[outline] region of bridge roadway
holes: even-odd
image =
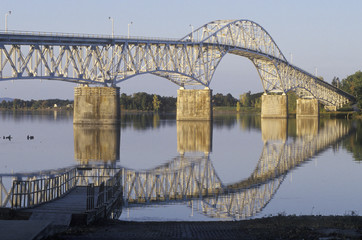
[[[354,97],[327,83],[307,72],[289,63],[267,31],[255,22],[247,20],[217,20],[204,25],[180,39],[130,38],[92,35],[24,32],[12,32],[0,33],[0,81],[30,79],[43,79],[67,81],[86,85],[95,84],[106,86],[114,86],[119,83],[135,76],[148,73],[163,77],[181,86],[194,85],[209,86],[215,71],[222,58],[228,53],[238,55],[250,59],[259,73],[263,88],[265,93],[286,93],[294,90],[300,98],[315,98],[327,106],[341,107],[345,103],[356,101]]]
[[[166,204],[174,202],[198,202],[198,204],[191,204],[196,210],[200,210],[204,215],[235,219],[243,219],[253,216],[262,210],[272,198],[289,172],[347,136],[352,130],[351,126],[339,121],[328,121],[326,125],[315,134],[309,134],[288,140],[270,140],[265,142],[259,161],[253,173],[248,178],[236,183],[224,185],[218,176],[208,156],[193,158],[179,156],[169,163],[148,171],[136,171],[122,168],[119,173],[121,177],[119,181],[122,186],[124,207],[133,207],[143,205]],[[0,200],[4,208],[11,202],[14,208],[33,207],[32,209],[41,209],[43,204],[45,209],[49,200],[54,200],[52,204],[56,205],[57,199],[67,193],[77,185],[86,186],[90,183],[97,185],[115,174],[116,169],[110,168],[77,167],[67,171],[61,170],[58,175],[53,171],[53,177],[47,178],[43,176],[36,177],[36,174],[14,174],[18,179],[9,191],[4,192],[8,195]],[[14,205],[14,202],[21,202],[16,199],[19,194],[28,205]],[[42,189],[38,189],[39,179],[43,179]],[[14,187],[21,182],[27,182],[19,188]],[[31,188],[29,182],[38,183]],[[6,189],[2,181],[1,190]],[[1,180],[6,176],[2,175]],[[37,195],[33,193],[41,193]]]

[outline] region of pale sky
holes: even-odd
[[[128,23],[133,22],[130,28],[130,35],[147,37],[180,38],[191,32],[190,23],[195,29],[213,20],[228,19],[248,19],[260,24],[272,37],[288,60],[293,59],[293,64],[313,74],[317,71],[318,76],[322,76],[327,82],[331,82],[334,76],[342,79],[362,69],[362,0],[305,0],[301,1],[287,0],[218,0],[101,0],[1,0],[0,9],[0,31],[5,29],[5,15],[10,9],[13,13],[8,16],[8,30],[72,33],[103,34],[112,34],[111,22],[107,17],[113,17],[116,35],[127,35],[127,29]],[[262,86],[256,70],[250,61],[245,58],[228,54],[223,58],[215,73],[210,86],[214,93],[231,93],[235,98],[247,91],[262,92]],[[50,98],[73,99],[73,88],[77,85],[70,83],[55,81],[41,81],[36,80],[22,81],[0,82],[0,97],[8,97],[26,99],[45,99]],[[142,91],[159,94],[165,96],[176,96],[178,86],[165,79],[156,77],[152,75],[141,75],[130,79],[118,85],[122,92],[129,94]]]

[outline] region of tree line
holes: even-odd
[[[120,104],[121,110],[155,111],[165,112],[170,111],[176,111],[177,97],[167,97],[154,94],[150,94],[143,92],[140,92],[129,95],[122,93],[120,97]],[[0,109],[5,110],[27,109],[28,110],[60,108],[73,108],[73,100],[50,99],[44,100],[28,100],[14,99],[11,101],[4,100],[0,102]],[[220,106],[225,107],[236,107],[238,104],[243,107],[253,107],[260,108],[260,99],[261,93],[253,94],[250,92],[240,95],[240,99],[235,98],[229,93],[225,95],[224,94],[218,93],[212,96],[212,100],[213,106],[218,107]]]
[[[344,79],[340,80],[337,76],[332,79],[332,85],[356,97],[357,101],[358,108],[362,108],[362,73],[361,71],[357,71],[357,72],[353,74],[348,76]]]
[[[34,110],[42,109],[59,108],[73,108],[73,100],[50,99],[44,100],[28,100],[14,99],[11,101],[7,101],[5,100],[1,101],[0,105],[0,109],[5,110],[15,110],[19,109]]]
[[[163,97],[159,95],[154,94],[150,94],[143,92],[139,92],[131,95],[128,95],[124,93],[121,94],[120,98],[120,102],[121,110],[127,110],[150,111],[162,111],[160,112],[172,111],[176,110],[176,103],[177,99],[173,97]]]

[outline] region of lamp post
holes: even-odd
[[[109,17],[110,21],[111,19],[112,25],[112,39],[114,36],[114,22],[113,18]]]
[[[5,15],[5,32],[7,32],[7,19],[8,15],[11,15],[11,11],[8,11]]]
[[[190,39],[192,42],[193,38],[193,25],[190,24],[189,26],[191,27],[191,32]]]
[[[130,25],[134,24],[133,23],[132,20],[129,24],[128,22],[128,38],[130,38]]]

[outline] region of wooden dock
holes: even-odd
[[[32,213],[29,220],[35,220],[48,219],[52,221],[56,225],[65,225],[69,226],[71,222],[72,216],[81,215],[86,214],[86,206],[87,194],[86,187],[76,187],[63,197],[40,205],[36,207],[31,208],[22,210],[17,210],[19,211],[28,212]]]
[[[113,169],[109,171],[107,176],[100,174],[101,170],[104,174],[105,169],[87,168],[75,168],[56,176],[42,178],[30,180],[14,180],[13,185],[11,207],[8,215],[29,216],[29,220],[49,220],[52,225],[65,226],[83,224],[88,224],[103,218],[112,217],[118,217],[121,212],[122,199],[121,174],[120,169]]]

